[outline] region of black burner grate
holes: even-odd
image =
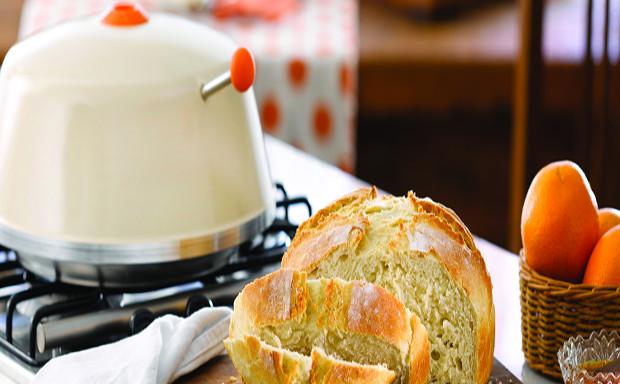
[[[275,184],[281,196],[277,202],[278,216],[270,227],[252,241],[242,244],[226,266],[216,272],[189,284],[192,288],[168,295],[124,306],[118,303],[124,293],[102,287],[92,288],[45,280],[23,269],[14,251],[0,247],[0,307],[4,304],[4,313],[0,313],[0,347],[26,364],[35,368],[40,367],[53,357],[57,355],[117,340],[142,330],[157,316],[168,313],[186,316],[201,308],[214,305],[232,305],[232,301],[243,285],[261,273],[265,267],[278,265],[298,226],[289,221],[289,209],[293,206],[304,205],[307,209],[309,217],[312,213],[310,204],[306,197],[289,198],[282,184]],[[51,320],[69,321],[78,318],[99,320],[101,311],[105,310],[131,314],[125,326],[102,324],[91,328],[105,328],[107,332],[81,336],[77,333],[68,347],[55,345],[59,341],[49,340],[45,341],[38,334],[38,329],[42,324]],[[53,297],[52,302],[40,304],[30,313],[20,314],[19,308],[33,300],[45,300]],[[229,293],[213,295],[222,290]],[[3,319],[5,327],[3,331],[1,325]],[[169,303],[170,307],[161,311]]]

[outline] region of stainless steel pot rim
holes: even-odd
[[[140,291],[161,288],[199,279],[220,270],[237,251],[238,247],[232,247],[229,249],[220,251],[204,256],[168,262],[130,265],[126,264],[121,265],[105,264],[98,265],[85,263],[60,261],[29,254],[19,253],[17,258],[24,268],[37,275],[52,281],[83,286],[118,289],[125,291],[132,290]]]
[[[226,229],[217,233],[197,237],[178,240],[155,242],[131,243],[89,243],[70,241],[44,237],[17,230],[0,223],[0,244],[14,250],[26,257],[33,255],[61,262],[72,262],[95,265],[126,265],[147,264],[183,260],[207,255],[221,251],[240,244],[251,239],[269,227],[275,218],[275,206],[269,206],[256,217],[238,226]]]

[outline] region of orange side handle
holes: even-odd
[[[230,66],[231,81],[235,89],[240,92],[244,92],[252,86],[255,75],[255,64],[253,56],[247,48],[242,47],[237,49],[233,55]]]
[[[148,17],[146,13],[139,5],[129,2],[119,2],[114,5],[104,13],[104,15],[100,21],[104,24],[112,26],[133,26],[142,24],[148,22]]]

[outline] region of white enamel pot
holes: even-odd
[[[227,37],[203,25],[169,14],[146,14],[135,5],[120,3],[102,15],[71,21],[43,31],[16,44],[10,49],[0,70],[0,244],[15,249],[25,267],[50,278],[83,284],[120,286],[160,280],[169,274],[184,275],[218,268],[229,250],[264,230],[275,218],[275,201],[254,94],[251,85],[254,74],[253,61],[242,54],[240,75],[233,72],[233,86],[226,86],[233,57],[242,51]],[[161,266],[182,266],[168,270]]]

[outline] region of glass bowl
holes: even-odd
[[[585,369],[580,368],[582,364],[593,361],[605,361],[620,357],[620,337],[616,331],[609,332],[605,330],[593,332],[586,340],[581,336],[573,337],[569,338],[558,352],[558,359],[565,384],[620,384],[620,372],[590,372]]]

